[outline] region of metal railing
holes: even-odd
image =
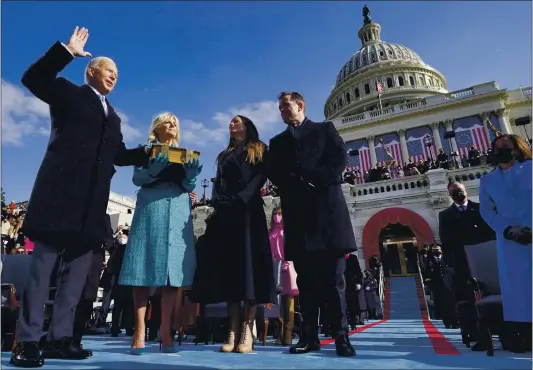
[[[428,305],[426,292],[424,282],[424,280],[420,266],[420,261],[417,261],[418,277],[420,280],[421,287],[423,296],[423,299],[426,311],[428,314],[429,316],[429,309]]]
[[[380,304],[381,304],[382,312],[384,312],[385,291],[385,279],[383,270],[383,266],[381,264],[379,271],[379,278],[378,293]]]

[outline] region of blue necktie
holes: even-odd
[[[461,205],[460,207],[459,205],[460,212],[465,212],[466,210],[466,206],[465,205]]]

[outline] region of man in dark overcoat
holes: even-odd
[[[92,56],[83,49],[88,38],[88,29],[76,27],[67,44],[56,42],[46,54],[29,67],[22,77],[22,84],[38,98],[50,106],[51,124],[51,133],[48,145],[32,191],[23,228],[26,235],[35,243],[29,277],[22,299],[16,336],[18,344],[13,351],[10,364],[23,367],[36,367],[44,365],[44,358],[79,359],[87,357],[88,353],[73,344],[73,327],[75,311],[85,284],[92,260],[93,250],[100,247],[104,238],[106,215],[111,179],[115,171],[114,166],[144,165],[148,162],[147,148],[126,149],[121,132],[120,119],[106,98],[117,82],[117,67],[111,59],[103,57],[95,58],[90,61],[85,73],[86,85],[80,86],[57,76],[75,57]],[[44,304],[48,296],[50,277],[57,258],[61,258],[51,324],[48,335],[48,342],[41,355],[38,343],[43,329],[44,313]]]
[[[345,255],[357,250],[354,234],[347,206],[341,186],[342,182],[342,173],[347,163],[345,144],[332,122],[317,123],[310,120],[305,116],[305,101],[301,94],[294,92],[284,92],[279,95],[279,107],[283,121],[287,124],[287,129],[271,139],[268,171],[270,179],[277,187],[281,198],[285,235],[285,258],[293,263],[298,276],[297,281],[300,293],[300,304],[304,322],[300,341],[290,349],[291,353],[305,353],[321,349],[318,337],[318,323],[319,307],[323,302],[327,302],[338,356],[352,356],[356,353],[349,341],[345,294]]]

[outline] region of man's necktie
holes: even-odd
[[[459,205],[460,212],[465,212],[466,210],[466,206],[465,205],[461,205],[460,207]]]

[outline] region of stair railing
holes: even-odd
[[[385,289],[385,279],[383,270],[383,266],[381,265],[379,269],[379,277],[378,281],[379,281],[378,291],[380,304],[381,304],[382,312],[384,312]]]
[[[429,313],[429,309],[427,300],[426,295],[424,280],[420,266],[420,261],[417,261],[418,275],[418,279],[419,279],[422,291],[423,299],[426,311],[425,312]]]

